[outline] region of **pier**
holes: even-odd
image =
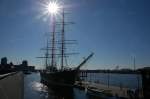
[[[75,87],[79,88],[80,89],[85,90],[87,94],[91,94],[97,96],[104,95],[122,98],[129,99],[143,99],[143,91],[142,86],[139,80],[140,80],[140,77],[137,75],[141,75],[139,71],[125,70],[81,70],[80,73],[80,78],[82,78],[78,81],[76,81]],[[113,74],[124,75],[136,75],[138,76],[134,79],[137,81],[137,87],[130,86],[130,87],[126,85],[125,84],[126,81],[122,82],[121,81],[122,78],[118,79],[118,84],[116,85],[112,84],[113,80],[112,76]],[[102,73],[105,80],[105,82],[100,81],[99,78],[102,77]],[[101,76],[95,76],[99,74],[100,74],[101,72]],[[117,80],[115,77],[115,81]],[[131,79],[133,81],[128,81],[130,82],[134,81]]]
[[[13,72],[11,73],[0,75],[0,99],[23,99],[23,91],[24,89],[23,86],[24,88],[23,84],[24,82],[23,77],[23,73],[21,72]]]
[[[96,83],[87,82],[83,81],[76,81],[75,87],[80,89],[85,90],[86,93],[88,94],[92,92],[93,95],[94,93],[97,97],[98,94],[101,94],[113,97],[119,97],[125,99],[132,99],[130,98],[135,99],[141,99],[143,98],[142,89],[138,91],[140,92],[137,94],[136,95],[136,90],[134,89],[127,88],[123,87],[119,86],[121,87],[115,86],[109,85],[109,86],[104,84]]]

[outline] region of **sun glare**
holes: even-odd
[[[57,14],[59,12],[60,8],[60,6],[55,2],[49,2],[49,3],[46,8],[46,11],[47,9],[48,13],[53,14]]]
[[[44,22],[45,21],[46,21],[52,18],[54,18],[54,17],[50,17],[52,16],[56,16],[55,17],[56,18],[58,18],[62,12],[63,7],[64,7],[62,2],[57,0],[42,0],[42,2],[39,2],[40,6],[40,11],[41,9],[40,13],[41,12],[39,16],[38,17],[38,18],[42,18]]]

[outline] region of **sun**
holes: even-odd
[[[40,13],[38,17],[37,15],[37,18],[41,19],[42,17],[43,21],[46,21],[50,19],[51,20],[53,18],[58,19],[62,13],[62,11],[64,7],[63,1],[62,3],[60,0],[59,1],[57,0],[43,0],[37,4],[39,4],[39,9]]]
[[[47,13],[54,15],[53,14],[55,15],[59,13],[58,12],[60,11],[60,5],[55,1],[50,1],[46,6]]]
[[[51,2],[47,5],[47,9],[50,14],[57,14],[58,13],[60,9],[58,4],[55,2]]]

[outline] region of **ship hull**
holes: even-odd
[[[77,71],[75,70],[66,70],[62,71],[52,72],[47,73],[49,72],[42,72],[40,73],[41,77],[41,81],[46,84],[48,85],[52,85],[67,86],[73,86],[77,77]]]

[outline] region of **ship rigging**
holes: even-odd
[[[72,66],[70,66],[66,68],[67,60],[66,58],[70,55],[74,54],[78,54],[76,53],[66,53],[66,45],[67,43],[74,44],[75,42],[75,40],[66,40],[65,37],[65,26],[68,24],[72,24],[72,22],[65,22],[65,11],[64,7],[57,5],[58,4],[54,2],[50,2],[47,7],[47,11],[51,14],[51,31],[52,29],[50,43],[49,42],[47,39],[47,45],[45,49],[43,50],[46,50],[45,56],[43,57],[37,57],[40,58],[44,58],[45,60],[45,62],[46,70],[40,73],[43,81],[49,84],[66,85],[72,85],[76,82],[75,81],[77,78],[80,68],[92,57],[94,53],[92,53],[79,64],[76,68],[72,68]],[[58,40],[57,41],[56,32],[57,34],[56,27],[58,24],[61,28],[60,35],[60,39]],[[55,17],[58,13],[58,11],[61,16],[61,22],[57,22],[56,18]],[[60,60],[60,68],[58,68],[58,63],[57,65],[58,58],[62,58]],[[55,45],[59,45],[59,47],[57,48],[57,46]],[[58,54],[58,50],[56,50],[59,49],[59,53]]]

